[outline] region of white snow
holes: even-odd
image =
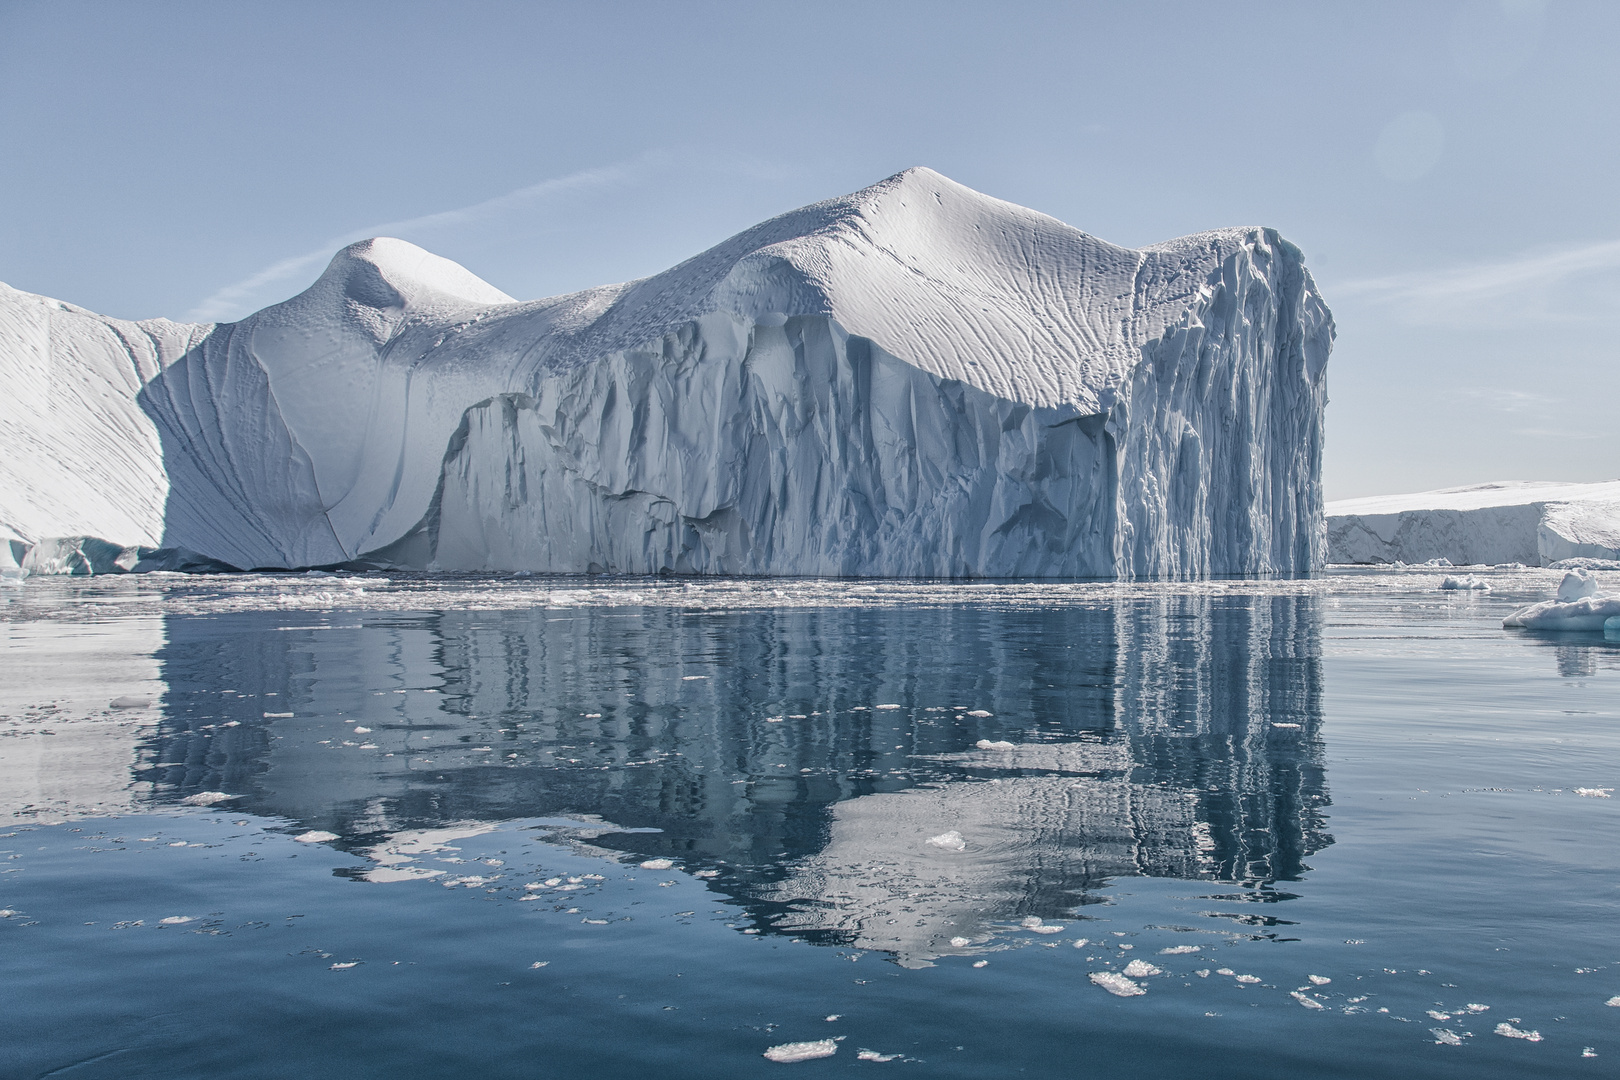
[[[84,573],[156,568],[323,566],[358,559],[400,567],[490,570],[889,575],[1187,575],[1309,569],[1322,563],[1320,460],[1331,321],[1297,250],[1268,228],[1223,229],[1137,250],[1110,245],[1053,219],[970,190],[926,169],[913,169],[857,193],[780,215],[652,278],[519,304],[455,264],[388,237],[345,247],[310,290],[231,325],[120,322],[0,285],[0,459],[8,462],[0,518],[19,570]]]
[[[1620,560],[1620,484],[1620,480],[1601,483],[1499,482],[1417,493],[1333,501],[1326,506],[1330,563],[1423,563],[1440,557],[1455,565],[1519,563],[1542,566],[1573,559]]]

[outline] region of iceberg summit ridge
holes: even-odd
[[[459,266],[401,240],[380,237],[345,247],[309,290],[231,324],[127,322],[0,286],[0,377],[17,392],[0,405],[0,451],[13,468],[0,493],[0,559],[36,569],[300,568],[350,563],[441,570],[886,576],[1193,576],[1312,571],[1327,558],[1320,481],[1324,376],[1334,325],[1298,250],[1269,228],[1220,229],[1137,250],[1109,244],[1045,215],[976,192],[927,169],[911,169],[861,191],[774,217],[654,277],[519,303]],[[73,558],[78,537],[104,541],[121,555]]]

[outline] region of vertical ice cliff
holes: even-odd
[[[1324,375],[1334,327],[1297,250],[1269,229],[1223,229],[1136,251],[1108,244],[1051,218],[977,193],[926,169],[913,169],[865,190],[773,218],[654,278],[519,304],[454,264],[393,239],[347,247],[308,292],[232,325],[124,324],[82,313],[65,355],[31,310],[71,308],[11,291],[0,294],[0,354],[28,380],[47,368],[100,388],[114,415],[58,401],[84,431],[59,429],[83,462],[52,449],[55,429],[0,410],[0,450],[32,480],[0,489],[0,524],[24,542],[79,533],[191,552],[243,568],[359,562],[441,569],[785,574],[1182,576],[1307,571],[1325,562],[1320,474]],[[102,451],[77,449],[88,437],[133,460],[118,496],[45,498],[59,475],[93,476]]]

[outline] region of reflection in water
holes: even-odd
[[[596,844],[723,870],[716,884],[747,902],[763,923],[797,934],[893,951],[918,963],[1021,916],[1064,916],[1114,877],[1129,874],[1261,883],[1298,877],[1306,856],[1324,846],[1319,602],[1311,596],[1167,596],[1041,609],[874,607],[713,613],[662,608],[444,612],[380,617],[250,613],[168,617],[162,660],[166,721],[142,752],[162,801],[215,789],[245,795],[235,806],[338,834],[351,850],[376,849],[397,832],[471,822],[588,814],[637,832],[603,834]]]

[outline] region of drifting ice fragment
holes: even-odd
[[[1430,1033],[1435,1037],[1435,1041],[1437,1045],[1459,1046],[1463,1044],[1460,1036],[1456,1033],[1443,1028],[1430,1029]]]
[[[1491,590],[1490,584],[1483,579],[1475,575],[1468,575],[1452,576],[1448,575],[1442,581],[1439,587],[1442,590],[1480,591],[1487,592]]]
[[[927,839],[926,843],[931,846],[957,852],[965,851],[966,843],[960,832],[955,830],[951,830]]]
[[[1534,1042],[1542,1041],[1543,1037],[1538,1031],[1518,1029],[1507,1022],[1497,1024],[1493,1032],[1500,1036]]]
[[[1003,751],[1015,749],[1015,744],[1007,741],[993,741],[985,739],[981,739],[975,744],[976,748],[983,750],[994,750]]]
[[[882,1062],[887,1062],[896,1060],[902,1055],[898,1054],[882,1054],[872,1050],[863,1048],[858,1053],[858,1059],[863,1061]]]
[[[1581,797],[1598,798],[1610,798],[1613,788],[1584,788],[1578,787],[1574,789],[1576,794]]]
[[[1162,974],[1162,969],[1142,959],[1134,959],[1123,970],[1124,974],[1132,978],[1143,978]]]
[[[1133,980],[1118,972],[1092,972],[1089,976],[1090,981],[1114,996],[1125,997],[1145,995],[1146,990]]]
[[[171,916],[159,920],[160,925],[182,925],[194,921],[194,917],[184,916]]]
[[[782,1044],[768,1048],[762,1055],[773,1062],[792,1063],[834,1056],[836,1052],[838,1039],[830,1039]]]
[[[1321,1010],[1325,1008],[1321,1003],[1298,991],[1294,991],[1289,993],[1299,1004],[1307,1008],[1317,1010]]]
[[[183,804],[195,806],[210,806],[235,799],[241,796],[214,791],[207,791],[198,793],[180,800]]]
[[[1309,975],[1308,980],[1313,984],[1319,986],[1331,983],[1331,978],[1317,975]]]
[[[1605,1006],[1620,1008],[1620,995],[1613,996],[1605,1002]]]
[[[120,696],[112,700],[109,704],[112,709],[138,709],[150,707],[151,703],[149,698],[130,696]]]
[[[1160,955],[1178,955],[1196,953],[1201,952],[1201,946],[1195,945],[1182,945],[1169,947],[1159,950]]]
[[[669,859],[659,858],[644,861],[639,864],[642,869],[655,870],[666,870],[673,867],[673,861]]]
[[[950,945],[954,948],[965,948],[971,944],[971,940],[966,937],[957,936],[950,939]]]
[[[298,842],[305,843],[322,843],[339,839],[338,835],[327,831],[319,830],[309,830],[293,838]]]

